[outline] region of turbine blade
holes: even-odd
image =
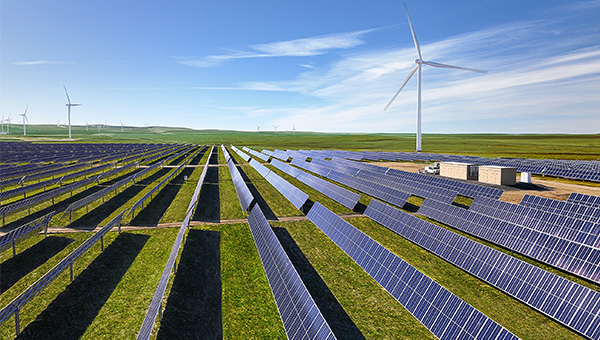
[[[69,96],[65,85],[63,85],[64,91],[65,89],[66,96],[68,100],[69,105],[71,105],[70,97]]]
[[[384,111],[388,111],[387,110],[396,98],[400,92],[405,86],[417,70],[418,69],[418,65],[417,65],[410,71],[404,82],[392,98],[389,103],[385,106]]]
[[[464,70],[481,73],[487,73],[487,71],[478,69],[462,67],[445,64],[429,61],[423,61],[423,64],[425,64],[433,67],[442,68],[459,69]]]
[[[405,9],[406,15],[407,15],[410,27],[414,42],[418,57],[420,58],[418,59],[422,59],[420,48],[412,22],[406,3],[404,2],[403,4]]]

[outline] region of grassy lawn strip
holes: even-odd
[[[186,211],[198,182],[200,176],[204,167],[196,167],[186,181],[181,184],[173,183],[168,184],[165,188],[169,186],[173,186],[177,185],[181,187],[174,199],[170,202],[166,202],[169,206],[161,218],[159,223],[180,222],[185,218]]]
[[[576,334],[540,313],[473,276],[450,264],[444,260],[397,235],[386,228],[367,218],[350,218],[349,222],[356,227],[434,280],[465,301],[522,339],[570,339],[577,338]]]
[[[360,267],[313,224],[307,220],[300,222],[287,222],[273,223],[273,227],[281,227],[286,229],[302,252],[317,272],[353,322],[366,339],[436,339],[431,333]]]
[[[243,212],[232,180],[230,172],[228,167],[222,166],[218,168],[219,180],[219,188],[220,210],[220,218],[224,220],[229,219],[238,219],[247,217],[247,213]]]

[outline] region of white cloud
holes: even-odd
[[[365,43],[361,36],[373,31],[374,29],[334,34],[284,41],[263,44],[259,44],[250,46],[251,51],[243,52],[234,51],[227,54],[215,55],[211,55],[199,58],[195,57],[174,57],[177,62],[188,66],[199,67],[210,67],[219,65],[224,62],[234,59],[274,57],[295,57],[312,56],[324,54],[333,49],[346,49],[355,47]],[[304,63],[303,67],[310,67]]]
[[[23,66],[40,65],[59,64],[73,64],[73,62],[67,62],[53,61],[41,60],[38,60],[34,61],[22,61],[10,63],[13,65]]]

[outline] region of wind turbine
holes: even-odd
[[[276,131],[277,133],[277,128],[280,126],[277,126],[273,125],[275,133]]]
[[[26,135],[26,127],[25,123],[26,121],[29,122],[27,116],[26,116],[28,108],[28,104],[27,103],[26,108],[23,114],[19,114],[23,117],[23,131],[25,137]]]
[[[426,65],[438,68],[443,68],[458,69],[482,73],[486,73],[487,71],[471,68],[461,67],[444,64],[431,61],[426,61],[422,59],[420,48],[412,22],[406,3],[403,3],[410,27],[416,50],[418,58],[415,60],[416,66],[411,70],[403,83],[384,109],[386,111],[404,87],[416,72],[418,71],[417,84],[417,130],[416,151],[421,151],[421,71],[422,65]]]
[[[11,117],[11,113],[10,111],[7,120],[6,118],[7,126],[7,134],[10,134],[10,127],[12,119]]]
[[[295,125],[294,124],[292,131],[293,131],[293,135],[295,135],[295,131],[296,131]]]
[[[86,133],[88,130],[88,123],[86,120]]]
[[[69,102],[65,105],[68,107],[68,115],[69,133],[69,139],[71,139],[71,107],[76,106],[80,106],[83,104],[75,104],[71,103],[66,87],[63,84],[68,101]]]
[[[257,125],[257,131],[259,134],[260,130],[260,126]]]
[[[121,125],[121,134],[123,131],[123,125],[122,121],[120,121]]]

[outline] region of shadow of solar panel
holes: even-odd
[[[13,314],[17,312],[32,298],[42,290],[51,282],[64,270],[72,264],[80,255],[84,253],[97,241],[116,225],[119,223],[125,211],[125,209],[97,232],[85,241],[78,247],[38,280],[10,302],[7,306],[0,310],[0,323],[1,323]]]
[[[282,320],[288,339],[336,339],[327,323],[280,243],[257,204],[251,211],[248,217],[248,223],[258,251]]]
[[[595,309],[600,302],[600,293],[566,279],[504,253],[416,217],[373,199],[364,214],[401,236],[446,260],[469,273],[492,285],[581,334],[596,339],[600,330],[589,325],[600,325],[600,318]],[[551,305],[544,303],[554,298],[557,302]]]
[[[514,335],[474,308],[457,297],[428,277],[317,202],[306,216],[387,291],[439,339],[518,339]]]
[[[426,199],[419,209],[419,213],[438,221],[501,246],[574,274],[596,282],[600,282],[600,249],[596,249],[583,244],[578,244],[555,236],[483,215],[450,205]]]
[[[354,209],[361,196],[358,194],[315,176],[309,174],[304,172],[300,172],[297,179],[346,207],[350,209]]]

